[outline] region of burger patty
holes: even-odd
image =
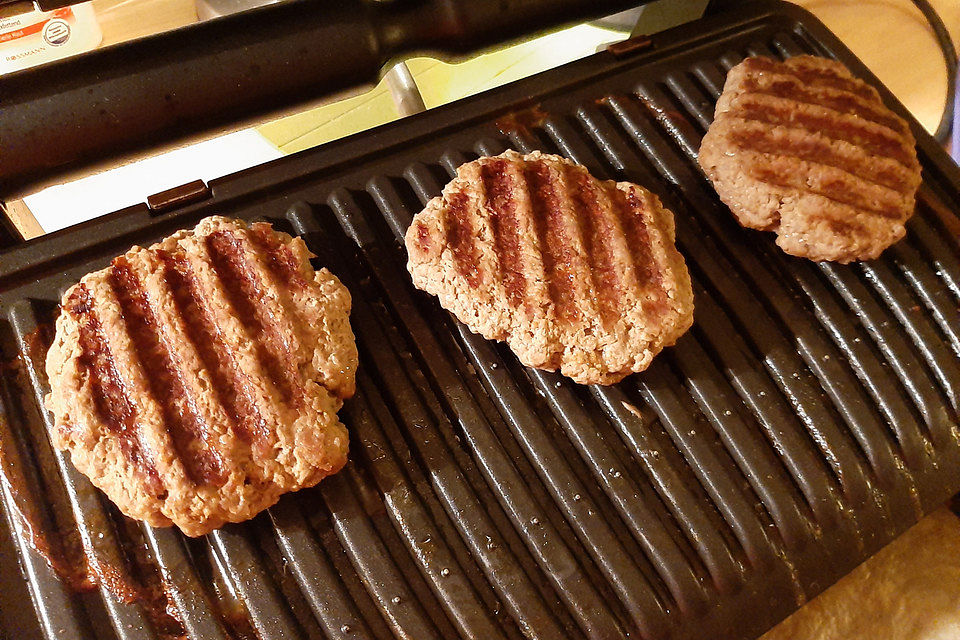
[[[314,485],[346,464],[348,434],[336,415],[344,399],[353,395],[357,352],[348,317],[351,303],[348,291],[327,269],[313,270],[303,240],[275,231],[266,223],[250,224],[213,216],[146,249],[134,247],[107,268],[87,275],[65,293],[46,367],[51,389],[46,404],[55,416],[52,444],[70,452],[72,462],[126,514],[155,526],[177,525],[186,535],[200,536],[227,522],[244,521],[276,502],[282,493]]]
[[[730,70],[716,107],[715,118],[702,142],[698,160],[720,197],[744,227],[777,232],[777,244],[789,254],[811,259],[842,262],[872,259],[905,235],[904,223],[913,214],[916,193],[921,181],[914,139],[906,122],[883,105],[875,89],[852,75],[840,62],[812,56],[798,56],[781,63],[764,57],[748,58]]]
[[[535,152],[526,156],[510,150],[496,157],[484,157],[460,166],[454,179],[415,217],[405,236],[409,269],[415,286],[438,297],[441,304],[472,330],[489,339],[506,341],[525,366],[558,371],[582,384],[612,384],[633,372],[642,371],[663,348],[671,345],[692,325],[693,299],[690,280],[684,260],[674,246],[674,217],[650,191],[631,183],[596,180],[585,168],[562,157]]]

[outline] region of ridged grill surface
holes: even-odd
[[[960,180],[936,146],[915,124],[925,179],[906,238],[873,262],[844,266],[809,262],[783,255],[769,236],[739,228],[696,166],[696,154],[728,69],[749,55],[835,54],[861,75],[868,73],[820,24],[798,10],[766,2],[654,37],[652,50],[624,60],[605,53],[433,112],[213,183],[213,198],[155,219],[142,207],[14,250],[2,256],[0,345],[6,358],[23,357],[2,386],[3,466],[23,482],[0,485],[6,520],[0,531],[3,565],[0,624],[13,637],[145,638],[162,636],[156,617],[142,600],[115,598],[106,587],[84,597],[73,594],[29,545],[31,532],[16,512],[37,512],[30,522],[74,534],[94,562],[138,582],[156,574],[189,637],[240,637],[252,627],[260,638],[481,638],[755,637],[869,556],[959,488],[960,252],[954,239]],[[29,336],[52,317],[61,291],[134,243],[148,243],[213,213],[250,219],[261,216],[303,239],[354,295],[352,322],[361,354],[357,394],[340,412],[351,434],[351,464],[315,488],[287,496],[262,516],[191,541],[170,530],[125,525],[112,506],[49,443],[50,416],[39,407],[48,385]],[[650,187],[676,215],[678,246],[691,270],[696,306],[694,327],[646,371],[611,387],[580,387],[555,374],[522,368],[507,349],[470,332],[409,283],[401,242],[411,220],[466,161],[507,150],[559,153],[586,166],[599,179],[629,180]],[[537,105],[539,117],[527,126],[505,126],[503,115]]]

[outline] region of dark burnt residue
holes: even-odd
[[[39,322],[34,330],[25,336],[26,356],[34,362],[45,362],[46,354],[52,344],[54,338],[55,330],[53,322]]]
[[[919,189],[917,194],[918,208],[924,209],[935,216],[943,225],[950,234],[955,238],[960,237],[960,216],[950,207],[945,204],[926,184],[922,184]]]
[[[126,602],[139,604],[150,620],[160,640],[186,640],[187,636],[176,606],[170,594],[171,587],[162,577],[148,549],[139,523],[123,516],[117,515],[118,531],[123,535],[117,536],[123,543],[123,549],[129,571],[105,564],[100,565],[103,571],[104,585],[119,598]]]
[[[0,480],[10,497],[7,507],[19,526],[19,533],[26,543],[39,554],[70,588],[78,592],[91,590],[96,584],[89,572],[89,567],[76,530],[53,530],[47,526],[30,489],[23,463],[17,452],[14,436],[5,419],[0,414]],[[16,365],[5,365],[10,368]]]
[[[549,114],[541,109],[539,105],[535,105],[530,108],[510,113],[496,120],[495,124],[500,132],[505,135],[516,134],[523,136],[531,136],[531,129],[540,127],[549,116]]]
[[[693,128],[693,125],[687,116],[674,104],[672,109],[661,105],[649,98],[639,95],[637,96],[643,105],[656,120],[667,129],[672,131],[680,129]]]
[[[93,549],[85,545],[73,519],[54,522],[60,518],[46,518],[41,509],[38,488],[30,488],[39,481],[28,477],[29,472],[18,452],[15,436],[6,420],[0,414],[0,480],[10,497],[9,510],[17,521],[20,536],[41,556],[72,591],[86,592],[101,586],[109,591],[118,601],[129,604],[138,603],[147,614],[161,640],[180,640],[186,637],[176,609],[144,543],[139,523],[120,515],[116,515],[118,538],[123,546],[125,562],[115,563],[106,561]],[[27,388],[26,362],[43,363],[53,339],[54,329],[52,324],[40,323],[37,329],[25,337],[25,351],[16,362],[3,365],[4,373],[10,380],[18,380],[23,388]]]
[[[18,452],[17,439],[11,427],[0,413],[0,480],[10,497],[7,509],[16,520],[21,538],[48,563],[63,581],[76,591],[88,591],[94,587],[95,583],[89,574],[87,561],[74,523],[52,524],[41,512],[37,497],[38,488],[31,490],[31,481],[24,461]],[[16,380],[21,388],[29,388],[24,358],[34,362],[43,362],[53,338],[53,324],[39,323],[37,328],[25,337],[25,353],[13,362],[0,364],[4,376],[9,380]]]

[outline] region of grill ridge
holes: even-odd
[[[640,395],[660,416],[661,422],[668,430],[672,439],[690,465],[702,485],[732,530],[746,555],[746,559],[753,568],[769,569],[774,560],[774,548],[746,497],[708,447],[706,440],[698,429],[707,428],[706,424],[698,422],[692,399],[678,391],[680,382],[669,369],[665,362],[656,362],[638,379]]]
[[[704,572],[703,566],[692,568],[691,562],[641,494],[638,482],[627,473],[616,476],[606,472],[611,468],[631,468],[615,451],[614,444],[599,432],[593,433],[578,429],[577,425],[591,421],[581,404],[555,374],[532,370],[529,374],[533,383],[546,399],[568,438],[572,441],[611,501],[670,593],[673,600],[684,610],[703,611],[706,595],[700,586],[699,579]]]
[[[908,282],[912,294],[918,297],[931,313],[937,330],[946,339],[956,356],[960,357],[960,330],[949,322],[954,310],[953,301],[948,288],[939,281],[929,265],[924,262],[921,255],[913,246],[899,244],[892,247],[891,260],[899,277]]]
[[[485,607],[475,589],[476,585],[467,575],[462,565],[464,558],[455,557],[442,532],[435,526],[414,489],[410,487],[395,487],[402,473],[396,461],[391,460],[389,466],[383,463],[370,465],[382,494],[389,496],[387,507],[395,521],[398,532],[405,534],[406,543],[420,561],[422,569],[427,573],[439,600],[449,604],[451,616],[454,620],[462,620],[458,626],[462,635],[480,637],[501,637],[500,632],[494,629],[495,622],[484,616]],[[366,427],[369,438],[375,438],[375,450],[383,451],[384,459],[389,458],[389,446],[380,434],[374,434],[371,427]],[[381,400],[375,392],[373,386],[365,381],[365,395],[380,404]],[[355,426],[372,420],[372,415],[366,414],[352,421]],[[362,407],[357,410],[367,413],[369,409]],[[381,407],[380,414],[384,413],[387,407]]]
[[[473,422],[473,426],[464,430],[464,434],[482,443],[473,445],[475,451],[482,452],[488,457],[480,463],[485,474],[492,474],[489,484],[499,493],[498,498],[531,551],[585,633],[592,637],[618,637],[624,633],[600,598],[594,587],[582,573],[575,558],[557,536],[556,532],[543,517],[507,458],[481,418]],[[435,372],[435,379],[451,381],[457,379],[447,363],[439,358],[430,358],[431,354],[441,354],[433,336],[416,312],[412,311],[403,315],[403,322],[409,326],[417,316],[416,341],[429,369],[443,367]],[[358,326],[367,326],[362,332],[376,335],[373,325],[364,325],[363,316],[364,302],[358,302],[356,313]],[[461,403],[467,398],[458,394]],[[382,330],[390,331],[390,327],[385,326]],[[470,419],[462,414],[459,419]],[[604,611],[607,617],[600,617]],[[427,383],[420,388],[431,386]]]
[[[762,436],[752,431],[753,418],[744,416],[740,404],[733,395],[737,392],[725,384],[717,384],[723,377],[701,345],[697,337],[678,341],[673,354],[682,373],[689,381],[688,385],[691,395],[717,432],[727,452],[742,471],[789,548],[799,549],[810,540],[812,515],[799,490],[790,478],[788,471],[781,466],[773,452],[763,447]]]
[[[662,605],[656,601],[639,569],[616,539],[606,523],[590,517],[599,508],[587,495],[587,490],[576,480],[558,452],[550,446],[548,438],[525,402],[521,400],[518,390],[513,384],[504,362],[497,358],[490,346],[482,342],[482,338],[461,329],[460,337],[483,380],[492,388],[498,389],[495,401],[515,436],[521,443],[526,455],[536,466],[553,499],[564,511],[586,549],[615,590],[637,626],[642,629],[656,629],[655,624],[662,613]],[[573,499],[580,494],[581,500]]]
[[[919,307],[918,302],[898,279],[886,261],[882,260],[861,267],[863,277],[869,282],[876,293],[893,312],[895,318],[901,323],[912,342],[915,350],[921,357],[956,415],[958,408],[958,395],[957,386],[960,382],[960,372],[955,357],[944,343],[944,337],[926,317],[915,314],[912,310]]]
[[[426,467],[433,469],[431,480],[437,495],[445,500],[445,508],[484,568],[487,577],[495,577],[493,584],[506,605],[511,607],[516,618],[538,637],[556,637],[565,633],[558,628],[555,616],[546,609],[550,602],[543,603],[536,587],[518,567],[525,564],[516,558],[513,550],[518,547],[511,543],[508,536],[505,540],[483,508],[476,495],[484,496],[483,490],[474,491],[471,486],[487,486],[482,480],[470,478],[478,473],[469,458],[463,459],[458,448],[452,448],[458,469],[439,463],[450,458],[450,449],[441,444],[446,440],[419,406],[414,414],[405,390],[399,397],[387,385],[383,385],[392,397],[391,404],[405,407],[404,415],[398,418],[409,428],[411,424],[417,425],[416,430],[429,434],[424,439],[405,443],[422,457]],[[376,335],[375,342],[382,342],[380,329],[370,324],[370,335]],[[392,376],[384,381],[394,382]]]

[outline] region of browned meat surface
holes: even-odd
[[[496,157],[486,157],[460,166],[455,179],[415,217],[406,235],[408,268],[417,287],[437,296],[442,305],[472,329],[489,339],[505,340],[526,366],[558,371],[583,384],[610,384],[647,367],[654,356],[679,338],[692,325],[693,299],[686,265],[674,245],[674,217],[651,192],[634,184],[597,181],[586,169],[562,157],[535,152],[526,156],[510,151]]]
[[[71,454],[72,462],[115,502],[124,513],[158,527],[174,524],[191,537],[204,534],[225,523],[245,520],[276,502],[281,494],[313,485],[346,464],[348,434],[336,415],[344,399],[353,395],[357,353],[349,323],[350,295],[328,270],[313,271],[304,241],[278,232],[265,223],[250,225],[216,216],[201,221],[195,229],[178,233],[147,249],[136,247],[114,260],[108,268],[89,274],[65,293],[46,365],[51,388],[47,403],[56,420],[52,443]]]
[[[905,235],[904,222],[912,215],[921,175],[914,142],[907,123],[884,106],[874,88],[853,77],[843,64],[823,58],[802,55],[780,63],[764,57],[749,58],[731,70],[716,108],[715,119],[703,140],[698,160],[719,194],[743,226],[777,232],[777,244],[788,254],[819,260],[846,262],[872,259]]]

